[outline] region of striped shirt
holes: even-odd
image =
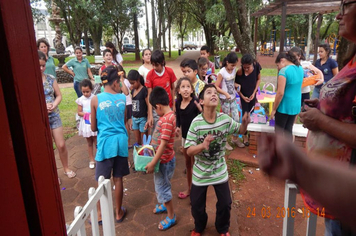
[[[176,119],[175,115],[173,111],[171,111],[160,118],[153,133],[152,138],[152,145],[155,149],[157,151],[162,139],[168,141],[166,148],[160,158],[162,164],[166,163],[173,159],[173,158],[175,154],[173,149],[176,123]]]
[[[225,160],[225,148],[228,134],[237,133],[239,129],[239,123],[235,122],[232,118],[225,114],[221,113],[217,113],[216,119],[214,123],[210,123],[205,120],[202,113],[193,120],[188,132],[184,148],[198,145],[202,143],[208,134],[213,134],[214,140],[210,143],[209,150],[205,150],[194,156],[195,161],[193,167],[193,172],[192,183],[197,186],[203,186],[220,184],[228,181],[228,175],[227,166]]]

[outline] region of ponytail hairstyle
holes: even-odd
[[[275,61],[275,63],[280,63],[281,59],[283,58],[291,62],[297,66],[300,66],[300,63],[296,55],[292,52],[284,52],[280,53],[277,57]]]
[[[236,53],[234,52],[230,52],[223,60],[221,69],[222,68],[227,66],[227,63],[234,63],[238,62],[238,57]]]
[[[245,64],[251,65],[252,64],[256,61],[255,60],[252,56],[252,55],[249,54],[245,54],[241,59],[241,66]]]
[[[320,44],[319,47],[321,47],[325,50],[327,54],[327,58],[329,58],[331,53],[331,49],[329,44]]]
[[[290,49],[289,52],[294,53],[298,58],[299,56],[299,60],[305,60],[305,58],[304,53],[302,49],[298,47],[294,47]]]
[[[183,81],[188,81],[190,83],[193,93],[191,93],[191,96],[194,100],[196,97],[195,98],[194,88],[191,81],[188,77],[181,77],[178,81],[175,89],[177,100],[178,101],[182,101],[183,99],[181,95],[180,93],[179,95],[179,90],[181,85]]]
[[[131,81],[140,81],[141,85],[144,86],[145,86],[145,82],[143,76],[139,74],[140,73],[136,70],[130,70],[130,72],[128,74],[127,79]]]

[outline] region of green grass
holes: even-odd
[[[173,61],[179,57],[178,52],[179,51],[171,51],[171,58],[168,57],[168,51],[166,52],[164,52],[166,62],[167,61]],[[124,61],[130,61],[135,61],[135,53],[124,53],[126,54],[122,54],[123,58]],[[182,55],[186,52],[182,51],[181,54]],[[124,66],[125,64],[125,62],[124,62]],[[141,57],[141,52],[140,55]]]
[[[239,185],[240,182],[246,178],[243,172],[243,168],[245,167],[245,164],[237,160],[232,159],[228,159],[227,162],[228,167],[229,169],[229,173],[232,178],[236,181],[233,181],[233,182]]]
[[[276,69],[278,68],[262,68],[261,72],[261,76],[263,77],[266,76],[270,76],[277,77],[278,70]]]
[[[62,121],[65,139],[67,139],[74,136],[77,132],[76,125],[75,115],[77,112],[77,105],[75,101],[77,99],[77,95],[72,87],[70,88],[62,88],[61,90],[62,96],[62,100],[59,106],[61,119]]]
[[[90,64],[95,63],[95,56],[93,55],[89,56],[85,56],[85,58],[87,58]],[[76,57],[74,56],[70,56],[66,58],[65,57],[65,62],[67,62],[72,59]],[[58,59],[54,58],[55,66],[58,66],[58,62],[59,63]]]

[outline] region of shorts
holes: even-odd
[[[157,201],[161,204],[168,202],[172,199],[171,183],[170,181],[173,176],[175,168],[176,163],[176,159],[174,156],[173,159],[167,163],[162,164],[161,162],[159,166],[159,171],[156,173],[154,173],[154,179],[155,189],[157,197]]]
[[[117,156],[112,158],[103,160],[104,161],[97,161],[96,164],[95,174],[95,178],[98,182],[98,179],[102,174],[106,180],[111,178],[111,173],[114,178],[119,178],[127,175],[130,173],[129,170],[128,161],[127,157],[126,157]]]
[[[54,115],[50,117],[49,118],[49,123],[51,130],[61,127],[62,127],[62,124],[61,119],[59,115],[58,113],[58,115]]]
[[[132,115],[132,104],[128,105],[126,105],[126,118],[127,120],[131,119]]]
[[[132,117],[132,129],[134,130],[138,130],[142,133],[144,133],[148,130],[144,130],[146,129],[144,128],[147,121],[147,117]]]

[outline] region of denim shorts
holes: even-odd
[[[171,186],[171,182],[170,181],[173,176],[175,168],[176,163],[176,159],[174,156],[173,159],[167,163],[162,164],[161,162],[159,166],[159,171],[156,173],[154,173],[154,179],[155,189],[157,197],[158,202],[161,204],[165,203],[171,200],[172,198]]]
[[[60,114],[55,114],[57,115],[54,115],[50,117],[49,118],[49,123],[51,130],[61,127],[62,127],[62,124],[61,119],[59,115]]]
[[[95,174],[95,178],[98,182],[98,179],[102,174],[106,180],[111,178],[111,173],[114,178],[119,178],[125,176],[129,174],[128,159],[127,157],[126,157],[117,156],[112,158],[103,160],[104,161],[97,161],[96,164]]]
[[[147,130],[144,129],[145,125],[147,121],[147,117],[136,117],[138,118],[132,117],[132,129],[134,130],[138,130],[142,133],[145,133]]]

